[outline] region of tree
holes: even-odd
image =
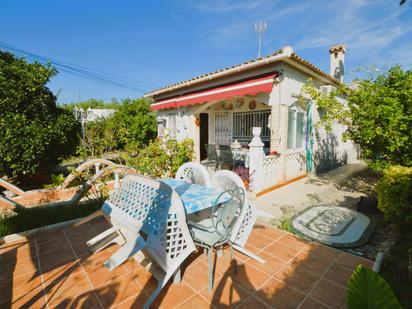
[[[156,135],[157,127],[156,118],[150,107],[150,102],[145,99],[142,98],[138,99],[124,99],[118,110],[110,119],[110,125],[115,133],[118,141],[118,146],[121,150],[125,148],[131,152],[137,152],[140,146],[147,145]]]
[[[69,111],[57,107],[55,97],[46,85],[57,72],[52,66],[44,66],[37,62],[29,63],[24,59],[15,57],[10,53],[0,51],[0,169],[9,176],[17,176],[34,174],[39,171],[48,169],[65,157],[72,154],[78,145],[80,130],[80,125]]]
[[[350,94],[348,103],[351,114],[350,117],[350,123],[346,135],[361,146],[364,156],[375,161],[379,161],[390,164],[398,164],[412,167],[412,71],[403,71],[400,66],[394,66],[386,73],[379,75],[375,78],[358,82],[357,89]]]
[[[348,138],[361,146],[363,156],[379,166],[381,165],[398,164],[412,167],[412,71],[403,71],[400,66],[394,66],[387,72],[365,80],[355,81],[355,90],[348,90],[343,86],[336,91],[329,94],[322,94],[309,81],[304,87],[302,92],[310,97],[316,104],[319,110],[322,110],[320,124],[329,130],[334,120],[348,127],[343,135],[344,139]],[[348,106],[336,98],[341,95],[348,96]]]

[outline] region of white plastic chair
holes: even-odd
[[[189,162],[184,164],[177,170],[175,178],[178,179],[183,180],[189,183],[197,184],[205,186],[209,186],[210,182],[209,174],[206,168],[202,165],[198,163],[193,162]]]
[[[147,264],[158,283],[157,287],[143,308],[148,308],[171,277],[176,273],[180,273],[180,264],[196,249],[186,223],[185,213],[181,199],[172,188],[164,183],[138,175],[126,175],[119,189],[114,191],[102,207],[102,213],[112,222],[113,227],[92,239],[87,244],[96,250],[100,250],[112,242],[118,242],[122,247],[110,257],[104,264],[110,271],[120,265],[129,258],[133,256],[140,262],[145,258],[154,263]]]
[[[246,194],[246,189],[243,182],[239,176],[232,172],[227,170],[219,170],[212,176],[211,181],[211,186],[223,190],[233,190],[236,188],[238,188],[245,192],[244,206],[237,222],[234,228],[233,227],[232,235],[230,239],[233,245],[233,248],[252,258],[253,258],[262,263],[266,262],[258,256],[254,254],[248,250],[244,247],[256,221],[256,209],[251,205],[247,199]]]

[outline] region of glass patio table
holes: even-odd
[[[188,183],[182,180],[176,179],[165,179],[160,181],[168,185],[174,189],[180,197],[182,199],[186,213],[186,214],[190,214],[215,206],[215,205],[219,197],[219,203],[223,203],[227,202],[231,199],[231,195],[229,193],[221,194],[225,191],[214,188],[204,186],[196,184]]]

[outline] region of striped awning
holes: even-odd
[[[219,86],[214,88],[185,95],[179,96],[172,98],[155,102],[150,106],[153,111],[164,109],[170,109],[193,105],[202,104],[213,101],[227,100],[236,97],[248,95],[255,95],[259,93],[270,93],[272,90],[274,78],[278,73],[272,73],[265,76],[223,86]]]

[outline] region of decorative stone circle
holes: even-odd
[[[342,207],[336,206],[322,206],[324,205],[306,208],[295,216],[292,221],[293,228],[300,234],[306,237],[324,244],[330,245],[336,247],[344,247],[349,248],[363,245],[368,239],[373,227],[369,218],[361,213]]]

